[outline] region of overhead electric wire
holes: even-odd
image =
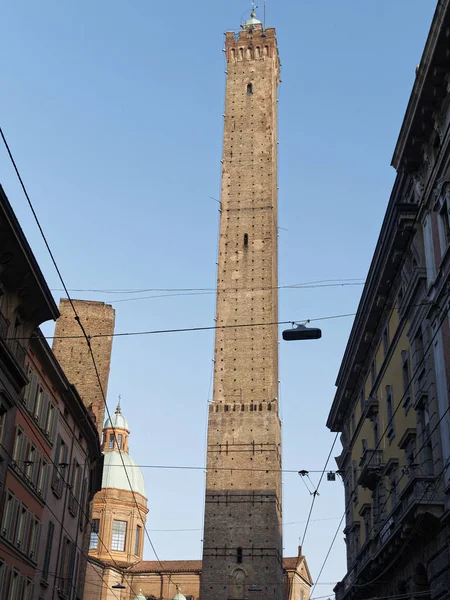
[[[136,294],[152,292],[212,292],[216,293],[217,288],[212,288],[200,287],[198,288],[139,288],[135,289],[131,288],[103,288],[99,289],[91,288],[67,288],[72,292],[83,292],[113,294]],[[274,289],[301,289],[306,286],[314,286],[321,287],[320,284],[335,284],[339,285],[343,282],[359,282],[353,285],[364,285],[364,278],[343,278],[341,279],[328,279],[297,283],[298,284],[288,284],[281,286],[272,286],[253,288],[255,290],[262,291]],[[239,288],[218,288],[223,292],[237,292]],[[64,288],[51,288],[51,291],[65,291]]]
[[[338,432],[334,439],[333,443],[329,452],[323,469],[317,486],[312,494],[312,500],[305,527],[304,533],[302,538],[301,545],[303,547],[311,517],[315,502],[316,498],[319,494],[319,489],[333,451],[338,437]]]
[[[13,166],[33,215],[60,281],[74,314],[74,317],[79,326],[86,341],[98,384],[108,417],[112,423],[111,415],[107,404],[106,399],[91,343],[91,339],[86,332],[69,293],[66,285],[38,218],[10,149],[1,127],[0,128],[0,134],[4,143]],[[118,451],[131,492],[141,521],[148,540],[156,558],[163,569],[163,565],[160,560],[148,531],[131,482],[123,457],[122,451],[118,447]],[[117,439],[114,426],[112,426],[114,437]]]

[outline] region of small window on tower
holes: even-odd
[[[253,87],[251,83],[250,82],[247,86],[247,95],[252,95],[253,93]]]
[[[238,547],[237,550],[237,562],[238,564],[242,563],[243,557],[243,551],[241,547]]]
[[[244,246],[248,246],[248,235],[246,232],[244,235]]]

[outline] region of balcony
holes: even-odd
[[[361,458],[360,463],[361,473],[358,480],[358,484],[373,491],[377,483],[381,476],[381,472],[383,465],[383,454],[382,450],[365,449],[363,456]]]

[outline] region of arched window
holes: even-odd
[[[235,60],[236,58],[236,51],[233,47],[233,49],[231,49],[231,56],[232,60]]]
[[[253,87],[251,83],[250,82],[247,86],[247,95],[252,95],[253,93]]]

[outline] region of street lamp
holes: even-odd
[[[288,341],[307,340],[320,339],[322,336],[322,331],[318,328],[309,328],[302,324],[291,323],[293,324],[291,329],[284,330],[282,334],[283,340]]]

